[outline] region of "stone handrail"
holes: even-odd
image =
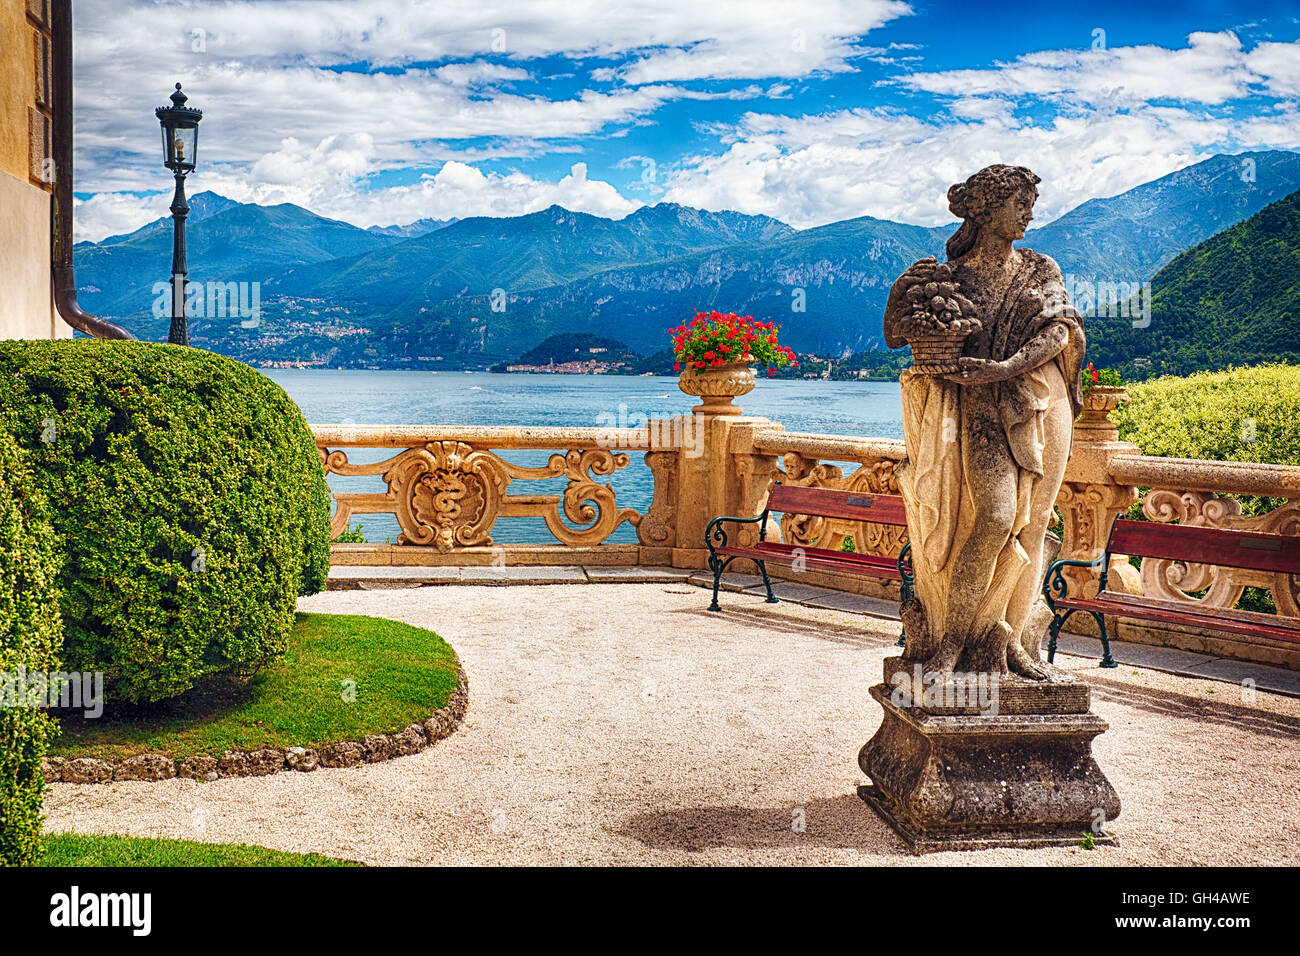
[[[1200,491],[1288,498],[1300,497],[1300,467],[1254,462],[1236,462],[1154,457],[1141,455],[1119,455],[1110,460],[1109,474],[1117,482],[1146,487],[1179,488],[1189,491]]]
[[[309,426],[319,447],[414,448],[424,444],[450,441],[466,443],[477,447],[510,450],[569,448],[587,449],[615,447],[646,451],[653,446],[646,428],[621,428],[524,426],[374,425],[322,424]]]
[[[902,440],[837,436],[824,434],[788,432],[778,429],[757,432],[753,445],[757,450],[773,454],[783,454],[794,453],[810,459],[816,458],[838,461],[852,461],[867,462],[885,460],[900,461],[906,459],[906,449]]]
[[[336,507],[330,534],[340,536],[354,514],[393,514],[402,530],[397,545],[431,546],[441,552],[492,545],[491,530],[499,517],[541,517],[556,541],[572,547],[601,544],[625,521],[636,527],[643,544],[661,543],[670,535],[665,526],[667,505],[660,490],[667,487],[673,453],[662,450],[673,440],[670,428],[596,428],[348,425],[326,424],[311,426],[325,472],[348,477],[381,476],[387,487],[384,493],[333,492]],[[619,507],[613,486],[596,480],[629,466],[629,451],[646,451],[646,463],[655,473],[655,500],[645,513]],[[513,482],[567,478],[567,485],[561,494],[510,494]],[[544,467],[526,467],[509,462],[495,453],[502,450],[555,450]],[[391,448],[403,450],[381,462],[350,464],[345,448]]]

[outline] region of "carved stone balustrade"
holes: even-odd
[[[903,441],[788,432],[779,423],[730,410],[651,420],[642,428],[387,426],[312,426],[326,473],[348,477],[379,476],[386,487],[382,493],[335,492],[334,535],[344,532],[353,514],[393,514],[402,532],[396,545],[335,545],[337,563],[482,564],[503,549],[512,564],[661,564],[684,568],[705,568],[704,528],[718,514],[753,516],[762,513],[772,482],[896,495],[898,471],[907,462]],[[1142,506],[1147,519],[1300,535],[1300,468],[1255,463],[1181,460],[1142,456],[1136,445],[1119,440],[1103,408],[1093,408],[1089,420],[1076,426],[1071,455],[1056,505],[1062,519],[1061,557],[1092,559],[1102,553],[1112,520],[1139,500],[1139,488],[1147,488]],[[1234,606],[1247,586],[1268,590],[1280,614],[1300,616],[1300,581],[1296,577],[1147,560],[1138,567],[1121,558],[1111,566],[1110,588],[1225,607]],[[898,528],[787,514],[772,522],[767,535],[790,543],[835,549],[849,536],[858,552],[895,555],[907,538]],[[1179,633],[1120,621],[1120,637],[1300,667],[1300,650]],[[641,453],[653,479],[653,498],[644,513],[620,503],[609,477],[634,465],[634,453]],[[521,517],[541,518],[552,540],[503,548],[492,543],[496,522]],[[771,568],[773,574],[892,598],[897,590],[875,580]],[[1243,515],[1234,494],[1276,498],[1280,505],[1259,516]],[[527,467],[509,462],[499,453],[515,450],[551,451],[545,466]],[[394,455],[373,464],[351,464],[348,449],[395,449]],[[636,528],[636,544],[612,544],[609,537],[626,523]],[[527,493],[528,482],[563,481],[559,493]],[[1095,590],[1095,572],[1075,568],[1075,587]],[[751,544],[758,528],[741,526],[740,544]],[[1084,632],[1092,620],[1077,614],[1070,626]]]
[[[663,436],[672,437],[671,420],[662,420],[662,434],[650,425],[637,429],[587,428],[370,426],[312,425],[326,475],[382,477],[387,489],[381,493],[334,492],[336,507],[330,533],[341,535],[354,514],[392,513],[401,529],[398,546],[429,546],[442,553],[493,545],[492,530],[498,519],[517,517],[540,517],[557,543],[574,548],[601,545],[624,521],[636,527],[641,544],[668,548],[673,540],[673,502],[669,496],[676,481],[677,451],[663,451]],[[612,484],[599,481],[630,465],[629,451],[642,451],[654,477],[655,496],[646,513],[619,506]],[[543,467],[526,467],[504,460],[498,450],[557,450]],[[347,448],[399,448],[400,452],[377,463],[353,464],[348,461]],[[520,482],[565,479],[561,494],[513,494]]]

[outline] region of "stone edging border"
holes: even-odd
[[[341,768],[379,762],[416,753],[454,733],[461,723],[468,706],[468,679],[463,669],[457,668],[458,685],[445,704],[422,723],[413,723],[397,733],[366,735],[362,741],[342,741],[319,749],[295,747],[285,749],[271,748],[253,751],[227,750],[220,757],[193,755],[178,762],[165,754],[148,753],[113,761],[92,758],[46,758],[41,765],[47,783],[101,784],[127,780],[158,781],[180,777],[204,781],[233,777],[261,776],[289,770],[308,772],[321,768]]]

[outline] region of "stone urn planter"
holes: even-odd
[[[701,404],[691,408],[694,413],[710,415],[741,415],[744,411],[731,400],[752,391],[756,383],[756,374],[749,364],[756,360],[747,354],[739,361],[712,368],[699,369],[687,368],[680,373],[679,388],[686,394],[701,398]]]
[[[1093,386],[1083,398],[1083,409],[1075,424],[1075,430],[1095,440],[1118,440],[1118,428],[1109,418],[1109,414],[1128,401],[1126,388],[1122,386],[1109,386],[1097,384]]]

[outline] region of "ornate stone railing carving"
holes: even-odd
[[[881,494],[899,494],[894,467],[907,456],[903,442],[886,439],[862,439],[818,434],[792,433],[775,429],[756,433],[753,446],[759,453],[780,456],[784,467],[775,469],[771,477],[789,485]],[[871,523],[842,521],[816,516],[785,514],[780,519],[781,538],[787,543],[836,549],[846,535],[852,537],[855,550],[861,553],[896,555],[907,540],[905,529]],[[846,477],[842,466],[826,462],[849,462],[858,464]]]
[[[1150,520],[1216,528],[1300,535],[1300,467],[1256,463],[1207,461],[1127,455],[1111,459],[1109,470],[1116,482],[1150,487],[1142,501],[1143,514]],[[1300,577],[1144,558],[1140,571],[1141,593],[1162,598],[1192,601],[1207,607],[1230,608],[1236,605],[1248,585],[1268,590],[1280,614],[1300,617]],[[1243,515],[1239,500],[1222,496],[1232,494],[1253,495],[1284,499],[1285,504],[1261,515]]]
[[[334,492],[336,508],[330,533],[341,535],[355,514],[394,514],[401,531],[397,544],[433,546],[442,552],[492,544],[491,530],[499,519],[524,516],[541,517],[556,540],[567,546],[588,546],[603,543],[625,521],[636,527],[642,544],[662,545],[672,537],[674,503],[670,494],[676,474],[676,454],[659,450],[648,429],[530,428],[312,425],[325,473],[350,477],[381,476],[387,487],[383,493]],[[646,462],[655,476],[655,497],[646,514],[618,505],[613,484],[597,481],[629,466],[629,451],[647,451]],[[557,450],[543,467],[526,467],[509,462],[495,452],[505,450]],[[560,494],[511,494],[516,482],[567,479]],[[397,454],[377,463],[351,464],[346,448],[401,448]]]

